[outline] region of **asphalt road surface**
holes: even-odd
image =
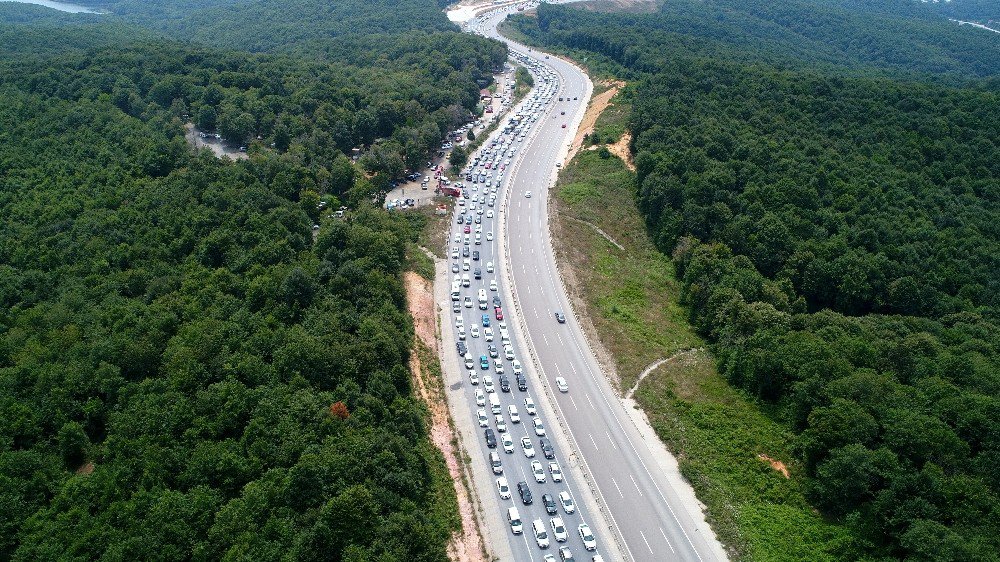
[[[557,458],[563,465],[579,463],[588,481],[570,478],[562,484],[535,485],[519,445],[513,455],[503,455],[506,477],[513,487],[520,479],[528,482],[536,498],[532,506],[522,506],[515,489],[512,500],[501,502],[502,509],[516,505],[526,526],[524,536],[509,535],[515,560],[540,560],[545,553],[555,554],[557,543],[546,551],[538,549],[531,539],[530,522],[537,517],[549,521],[538,500],[542,493],[567,490],[576,497],[592,493],[597,501],[577,501],[578,511],[573,515],[562,514],[572,535],[568,543],[577,560],[590,560],[575,532],[578,522],[588,520],[598,538],[598,552],[608,559],[626,558],[641,561],[725,559],[724,553],[690,493],[678,494],[677,482],[666,475],[658,458],[663,446],[646,442],[601,370],[575,318],[557,272],[547,224],[547,193],[557,164],[565,154],[590,95],[588,79],[579,69],[560,59],[539,53],[497,35],[496,26],[511,10],[505,8],[470,21],[466,29],[506,42],[513,53],[532,58],[556,71],[558,91],[521,144],[499,192],[496,217],[489,228],[504,239],[480,246],[480,266],[493,261],[499,286],[499,294],[512,295],[514,303],[503,302],[509,326],[528,346],[515,352],[527,369],[537,365],[528,393],[537,401],[554,399],[556,419],[544,420],[550,434],[567,430],[564,440],[570,450],[557,449]],[[476,370],[486,344],[481,338],[469,340]],[[584,506],[598,504],[610,528],[601,528]],[[516,402],[524,418],[522,394],[515,389],[504,396],[504,408]],[[530,435],[539,447],[528,425],[511,426],[516,442],[523,435]],[[463,308],[465,326],[474,324],[482,311]],[[556,376],[567,379],[570,391],[562,394],[555,389]],[[554,311],[564,312],[567,323],[556,323]],[[470,408],[477,410],[472,397],[475,387],[469,386]],[[485,457],[489,450],[480,442]],[[466,294],[475,294],[476,284]],[[539,451],[537,458],[547,466]],[[559,95],[568,101],[556,102]]]

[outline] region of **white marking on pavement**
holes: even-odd
[[[574,407],[574,409],[578,410],[578,408],[573,397],[571,396],[569,397]]]
[[[674,548],[669,540],[666,535],[662,527],[659,528],[661,535],[662,535],[670,548],[672,552],[676,552]]]
[[[609,443],[611,444],[613,448],[618,449],[617,445],[615,444],[613,439],[611,438],[610,433],[606,431],[606,434],[608,438]]]
[[[588,434],[594,446],[595,450],[599,451],[599,448],[596,442],[591,434]]]
[[[621,497],[624,498],[624,496],[614,477],[611,477],[612,482],[613,482],[616,487],[617,491],[618,490]],[[592,436],[591,439],[593,439]]]
[[[644,542],[651,553],[655,555],[654,551],[653,550],[646,539],[643,532],[639,530],[641,536]]]
[[[644,496],[643,495],[636,482],[634,478],[631,474],[629,474],[630,478],[632,481],[640,496]]]

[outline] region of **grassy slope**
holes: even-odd
[[[833,560],[849,537],[843,528],[823,521],[806,502],[796,466],[790,462],[791,432],[768,416],[759,404],[727,384],[717,371],[710,352],[700,351],[661,366],[642,382],[635,397],[646,411],[656,431],[681,462],[681,468],[707,506],[712,526],[736,558],[755,560]],[[617,158],[601,158],[598,152],[583,150],[562,172],[553,204],[556,241],[562,268],[571,267],[579,294],[604,346],[611,352],[624,387],[629,388],[647,364],[680,350],[705,346],[686,321],[686,311],[677,304],[679,288],[669,259],[654,249],[633,200],[634,177]],[[627,107],[620,105],[605,111],[595,128],[601,135],[623,130]],[[792,478],[786,479],[757,456],[761,454],[787,462]],[[626,249],[621,252],[589,226],[572,219],[584,220],[602,229]]]

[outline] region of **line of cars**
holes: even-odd
[[[498,497],[513,504],[506,507],[506,520],[514,536],[529,532],[538,548],[548,549],[555,544],[562,560],[574,560],[569,542],[577,535],[586,551],[597,551],[596,538],[578,511],[547,429],[530,394],[524,368],[517,356],[504,315],[497,279],[484,274],[496,273],[493,229],[499,197],[512,162],[533,122],[546,110],[558,88],[554,74],[541,64],[532,69],[538,86],[525,102],[517,120],[508,123],[501,135],[487,144],[464,171],[465,182],[456,212],[453,233],[450,239],[453,279],[451,295],[457,351],[472,392],[478,424],[482,431]],[[568,391],[565,380],[557,381],[558,390]],[[516,452],[519,448],[525,463],[518,466]],[[537,504],[531,487],[542,492]],[[522,511],[539,515],[522,520]],[[548,553],[543,558],[554,560],[556,555]],[[507,454],[509,466],[504,470],[504,458]],[[511,474],[523,474],[508,480]]]

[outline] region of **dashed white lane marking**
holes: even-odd
[[[594,446],[595,450],[599,451],[599,447],[597,446],[596,442],[591,434],[588,434]]]
[[[677,553],[667,537],[662,527],[659,528],[661,535],[662,535],[673,553]]]
[[[621,497],[624,498],[624,496],[614,477],[611,477],[611,479],[617,490],[618,490]],[[593,439],[592,436],[591,439]]]
[[[570,399],[574,407],[574,409],[578,410],[577,404],[576,404],[574,399],[571,395],[570,398]]]
[[[634,478],[631,474],[629,474],[630,478],[632,481],[640,496],[644,496],[643,495],[636,482]]]
[[[606,431],[606,434],[608,438],[608,442],[610,443],[613,448],[617,450],[618,448],[614,441],[611,437],[609,432]]]
[[[655,555],[655,553],[649,544],[645,537],[643,532],[640,529],[640,534],[644,542],[651,553]]]

